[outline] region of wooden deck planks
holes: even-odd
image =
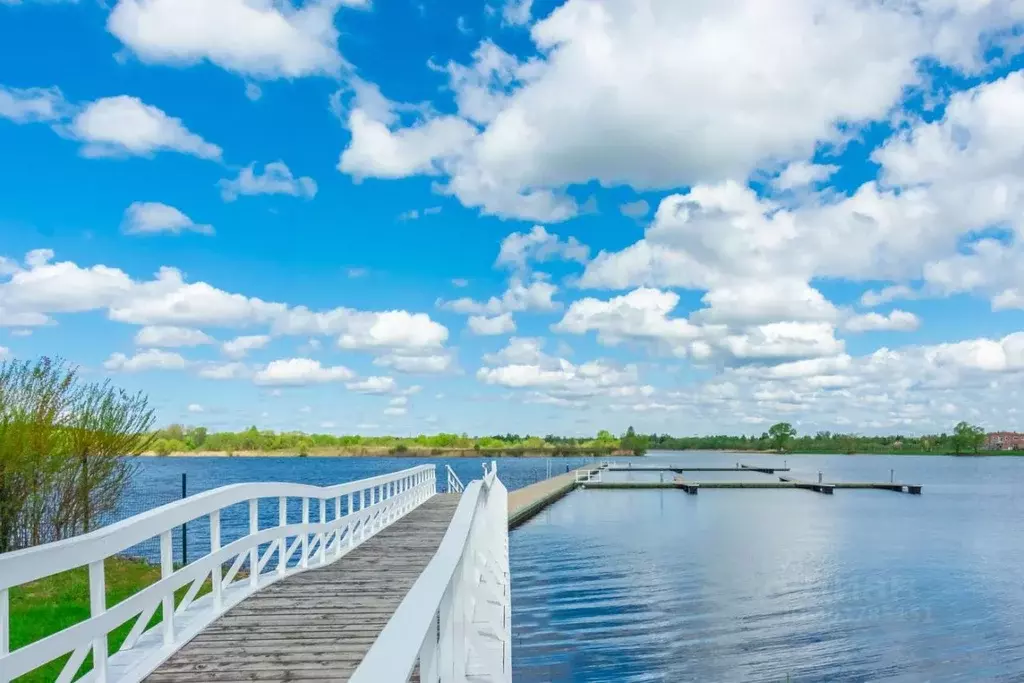
[[[180,683],[200,681],[219,683],[240,683],[244,681],[347,681],[412,585],[435,554],[458,504],[459,496],[437,495],[332,565],[288,577],[241,602],[200,633],[146,679],[150,683]]]

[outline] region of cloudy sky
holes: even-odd
[[[368,434],[449,431],[584,434],[601,428],[686,433],[757,433],[781,419],[802,430],[927,433],[966,419],[994,428],[1024,428],[1024,3],[1016,0],[491,0],[0,0],[0,356],[64,355],[89,375],[148,392],[163,422]]]

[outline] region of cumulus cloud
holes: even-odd
[[[885,315],[873,312],[852,317],[846,320],[844,324],[845,329],[854,332],[881,331],[898,331],[909,332],[918,329],[920,325],[920,320],[915,314],[896,309]]]
[[[354,373],[349,369],[343,366],[337,366],[325,367],[318,361],[306,358],[294,358],[274,361],[254,374],[254,383],[265,386],[300,386],[348,381],[354,377]]]
[[[527,233],[512,233],[502,240],[496,265],[525,271],[530,261],[541,262],[556,259],[586,263],[589,255],[589,248],[571,237],[563,241],[556,235],[550,233],[542,226],[536,225]]]
[[[450,371],[454,365],[454,358],[450,353],[419,355],[410,355],[395,353],[390,353],[378,357],[373,361],[375,365],[390,368],[398,372],[412,374],[442,374]]]
[[[438,300],[437,305],[442,308],[460,313],[468,314],[498,316],[505,313],[518,312],[548,312],[560,309],[562,305],[552,299],[558,290],[557,286],[541,279],[536,279],[531,282],[524,282],[520,277],[513,277],[510,281],[508,287],[501,297],[492,297],[483,303],[467,297],[450,301]]]
[[[215,343],[214,339],[200,330],[192,328],[169,326],[145,326],[135,334],[135,345],[146,347],[162,347],[166,348],[185,347],[192,347]]]
[[[46,88],[10,88],[0,85],[0,117],[8,119],[16,123],[49,122],[58,121],[66,116],[69,108],[60,90],[56,87]]]
[[[179,235],[185,232],[194,232],[205,235],[214,235],[214,228],[210,225],[196,224],[187,216],[179,210],[171,206],[156,202],[134,202],[126,210],[122,224],[122,229],[126,234],[137,235],[168,234]]]
[[[842,142],[852,125],[884,118],[906,90],[922,81],[918,66],[927,55],[955,68],[975,69],[985,40],[1012,29],[1024,14],[1018,3],[919,3],[911,13],[899,4],[805,0],[770,6],[758,0],[731,0],[711,4],[653,0],[639,13],[631,0],[568,0],[531,27],[530,36],[540,58],[498,60],[483,44],[463,70],[448,68],[458,112],[425,117],[409,127],[370,129],[353,124],[349,150],[379,149],[383,158],[443,158],[443,163],[368,164],[345,172],[386,177],[443,172],[449,179],[442,189],[487,213],[548,221],[568,219],[579,210],[562,189],[595,181],[605,186],[629,185],[639,189],[671,188],[745,177],[762,165],[809,158],[821,143]],[[528,20],[528,3],[515,3],[517,20]],[[815,178],[793,170],[785,184]],[[459,125],[467,120],[484,124],[479,132]],[[461,77],[468,71],[482,74],[479,79]],[[885,38],[899,34],[898,44]]]
[[[162,351],[157,349],[150,349],[129,357],[122,353],[114,353],[103,364],[105,369],[116,372],[138,372],[152,370],[184,370],[188,363],[180,354]]]
[[[317,190],[317,183],[311,177],[294,177],[291,171],[284,162],[279,161],[266,164],[262,175],[257,172],[255,163],[241,170],[238,178],[231,180],[223,179],[219,183],[224,201],[233,201],[242,195],[282,194],[309,199],[315,197]]]
[[[517,329],[511,313],[505,313],[493,317],[481,316],[470,316],[467,321],[468,327],[472,333],[483,336],[486,335],[499,335],[513,332]]]
[[[272,338],[268,335],[243,335],[235,338],[222,344],[221,348],[224,354],[230,358],[239,359],[244,357],[251,351],[265,348],[270,342]]]
[[[397,384],[394,378],[386,376],[372,376],[363,379],[347,383],[346,386],[349,390],[359,393],[380,395],[393,393],[397,389]]]
[[[107,29],[143,62],[176,65],[186,65],[207,61],[227,70],[251,77],[267,79],[292,78],[315,75],[337,76],[345,64],[337,48],[339,34],[334,24],[335,15],[340,5],[363,7],[369,4],[367,0],[313,0],[296,9],[291,2],[253,2],[246,0],[119,0],[108,18]]]
[[[206,141],[198,135],[189,131],[181,120],[170,116],[157,107],[146,104],[136,97],[124,95],[100,99],[89,104],[73,118],[68,127],[69,134],[84,143],[82,154],[89,157],[124,156],[149,156],[162,151],[172,151],[207,159],[220,159],[222,152],[221,148]]]

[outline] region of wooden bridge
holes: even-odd
[[[332,487],[277,483],[239,484],[205,492],[72,539],[0,555],[0,683],[7,683],[61,657],[67,658],[57,682],[240,683],[244,681],[350,681],[354,683],[473,683],[511,682],[511,613],[507,531],[576,488],[716,488],[809,488],[830,494],[833,488],[880,488],[920,494],[920,487],[897,484],[814,484],[781,478],[780,482],[602,482],[605,471],[734,471],[730,468],[633,468],[608,463],[563,474],[508,494],[492,462],[480,478],[465,486],[448,467],[446,493],[439,492],[433,464]],[[9,589],[77,567],[89,567],[90,617],[84,621],[11,652],[9,645]],[[160,541],[161,579],[116,605],[106,605],[105,560],[153,537]],[[182,523],[198,523],[209,523],[210,552],[181,567],[173,563],[171,535]],[[228,534],[221,523],[240,508],[248,514],[248,527]],[[113,631],[130,624],[130,631],[115,654],[108,651]],[[734,469],[766,473],[779,469],[738,466]],[[77,676],[90,654],[93,666],[82,676]],[[271,525],[260,510],[277,514]]]

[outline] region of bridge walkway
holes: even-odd
[[[411,587],[433,557],[451,521],[460,496],[438,494],[331,565],[290,576],[245,599],[207,627],[146,678],[149,683],[238,683],[254,681],[347,681]]]

